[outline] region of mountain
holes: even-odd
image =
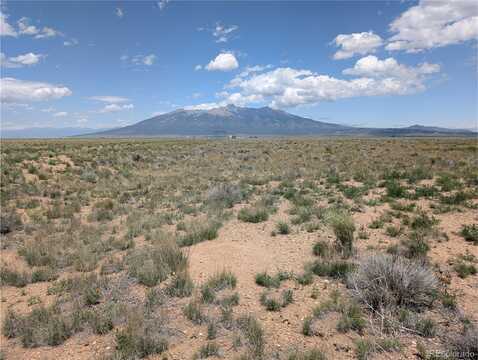
[[[98,131],[98,129],[82,128],[75,127],[63,128],[57,128],[47,127],[43,128],[39,127],[32,127],[34,128],[14,129],[0,129],[0,138],[5,139],[11,139],[13,138],[17,139],[38,138],[59,138],[85,134],[93,133]]]
[[[407,128],[392,128],[386,129],[360,128],[312,120],[268,107],[256,108],[239,107],[232,105],[207,110],[188,110],[182,109],[150,118],[132,125],[86,135],[86,137],[146,137],[175,136],[224,136],[228,135],[249,136],[296,136],[307,135],[320,136],[343,135],[366,136],[473,136],[473,132],[465,130],[455,130],[415,125]]]
[[[259,108],[247,108],[230,105],[209,110],[187,110],[181,109],[154,117],[137,123],[133,125],[94,134],[100,136],[124,137],[135,136],[213,136],[236,135],[296,135],[319,134],[341,134],[354,128],[330,123],[320,122],[294,115],[267,107]]]

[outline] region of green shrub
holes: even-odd
[[[330,221],[334,232],[336,237],[336,245],[343,255],[347,257],[351,255],[353,250],[353,244],[355,227],[353,219],[350,215],[342,213],[338,213],[332,217]]]
[[[314,318],[311,316],[309,316],[304,319],[302,329],[302,334],[306,336],[313,336],[314,334],[313,328],[312,327]]]
[[[329,243],[323,240],[316,242],[313,247],[313,254],[317,256],[324,257],[328,257],[333,251],[330,246]]]
[[[129,274],[135,278],[141,283],[150,287],[157,285],[157,283],[166,279],[173,272],[178,273],[187,268],[187,256],[179,249],[177,245],[171,242],[165,242],[153,247],[147,247],[131,252],[126,259]]]
[[[202,345],[198,352],[194,355],[194,359],[202,359],[207,358],[213,356],[219,356],[219,349],[220,349],[218,344],[214,342],[209,342],[204,345]]]
[[[95,334],[102,335],[109,333],[114,327],[112,316],[111,312],[107,309],[93,309],[88,315],[88,321]]]
[[[287,359],[290,360],[326,360],[326,356],[318,349],[312,349],[302,352],[297,352],[297,351],[289,355]]]
[[[181,246],[190,246],[203,241],[215,239],[218,235],[218,231],[221,225],[220,223],[216,222],[208,222],[204,224],[197,223],[189,226],[187,230],[185,235],[178,237],[178,244]]]
[[[346,277],[348,273],[354,270],[354,265],[348,262],[343,260],[338,260],[322,261],[316,260],[312,265],[311,269],[313,273],[319,276],[325,276],[342,279]]]
[[[420,334],[425,337],[434,337],[436,333],[436,324],[432,319],[428,318],[424,318],[417,321],[416,325],[415,323],[415,328],[418,332]]]
[[[200,324],[204,322],[206,319],[205,314],[204,316],[203,311],[201,303],[195,300],[191,300],[184,308],[183,312],[187,319],[191,321],[196,324]]]
[[[255,279],[256,284],[265,287],[269,288],[274,287],[276,288],[280,286],[280,279],[276,276],[273,277],[265,272],[260,273],[256,274]]]
[[[151,321],[139,318],[129,318],[126,327],[116,332],[115,336],[116,348],[115,358],[122,359],[132,359],[145,358],[150,355],[162,353],[168,349],[168,341],[160,334],[161,327]]]
[[[401,198],[406,196],[407,194],[406,188],[401,185],[400,184],[397,180],[388,180],[385,185],[386,189],[386,193],[388,197],[395,198]]]
[[[411,223],[411,227],[413,230],[420,231],[427,231],[431,230],[433,226],[434,226],[439,222],[433,217],[429,217],[425,212],[421,211],[420,211],[418,215],[413,219]]]
[[[313,283],[313,272],[309,271],[305,271],[304,273],[296,276],[296,281],[301,285],[309,285]]]
[[[463,236],[465,240],[471,242],[476,245],[478,245],[478,224],[474,224],[470,225],[463,225],[460,232],[461,236]]]
[[[285,222],[284,222],[281,221],[276,224],[277,233],[284,235],[288,234],[290,233],[290,229],[289,225]]]
[[[254,358],[259,359],[263,357],[265,347],[265,343],[264,332],[261,325],[255,317],[249,315],[238,318],[237,322],[240,329],[244,336],[245,336],[250,355]]]
[[[4,208],[2,205],[2,210],[0,214],[0,234],[6,234],[16,230],[20,229],[22,225],[22,221],[20,216],[18,214],[15,209],[9,208]]]
[[[20,272],[9,269],[4,265],[0,267],[0,285],[4,286],[5,285],[13,286],[18,287],[22,287],[26,286],[29,282],[29,277],[28,273],[24,272]]]
[[[224,270],[222,271],[217,273],[210,277],[206,283],[206,285],[210,287],[215,291],[219,291],[227,288],[231,289],[235,289],[237,282],[237,278],[232,272]]]
[[[256,223],[267,221],[269,216],[267,209],[262,207],[257,207],[255,208],[243,208],[239,211],[238,215],[238,219],[245,222]]]
[[[463,262],[458,263],[454,265],[454,270],[458,273],[459,277],[464,279],[470,275],[474,275],[478,272],[477,271],[476,267],[472,264],[467,264]]]
[[[260,302],[266,309],[268,311],[279,311],[282,307],[280,302],[279,300],[272,297],[269,297],[267,293],[262,293],[261,295]]]
[[[395,226],[391,225],[389,226],[387,226],[385,231],[388,236],[393,237],[397,237],[401,232],[401,231],[400,227]]]
[[[337,330],[340,332],[347,332],[350,330],[354,330],[360,333],[362,332],[366,325],[366,321],[363,316],[362,312],[359,306],[355,304],[351,304],[342,312],[342,316],[337,325]]]
[[[45,268],[38,268],[33,271],[31,277],[31,281],[32,283],[43,282],[48,282],[56,280],[59,276],[57,272],[56,272],[52,269],[48,267],[43,267]]]
[[[179,297],[186,297],[191,296],[194,285],[188,271],[184,270],[176,274],[167,288],[166,291],[170,296]]]
[[[424,235],[418,232],[414,232],[410,235],[410,239],[403,241],[405,248],[405,255],[411,259],[416,258],[420,259],[425,257],[430,249],[427,241],[425,240]]]
[[[22,316],[16,314],[12,312],[7,312],[6,318],[3,327],[4,335],[8,337],[20,337],[24,347],[32,347],[48,345],[53,346],[59,345],[69,338],[73,332],[69,321],[59,310],[56,306],[46,307],[42,305],[33,309],[29,314]]]

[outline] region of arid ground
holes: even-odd
[[[195,358],[311,360],[320,359],[478,359],[478,147],[476,139],[336,139],[168,140],[92,140],[2,141],[1,155],[1,359],[191,359]]]

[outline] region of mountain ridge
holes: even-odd
[[[315,120],[268,107],[252,108],[229,105],[205,110],[183,108],[149,118],[127,126],[98,131],[94,129],[68,128],[63,129],[47,128],[35,128],[12,131],[4,130],[0,133],[2,138],[48,138],[69,137],[106,138],[137,137],[201,137],[242,136],[373,136],[377,137],[414,136],[478,136],[477,132],[464,129],[452,129],[433,126],[426,126],[417,124],[400,128],[378,128],[356,127]]]
[[[345,135],[368,136],[430,136],[434,135],[439,136],[451,135],[460,136],[473,136],[474,132],[460,129],[450,129],[417,125],[401,128],[374,128],[356,127],[315,120],[268,107],[254,108],[240,107],[231,105],[206,110],[190,109],[178,109],[171,112],[152,117],[128,126],[81,136],[96,137],[125,137],[208,136],[225,136],[229,135],[246,136],[334,136]]]

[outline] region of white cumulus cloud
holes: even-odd
[[[145,55],[143,55],[139,54],[141,55],[136,55],[131,57],[127,55],[122,55],[120,58],[121,61],[125,63],[130,63],[134,65],[140,65],[151,66],[156,62],[157,58],[157,56],[153,54]]]
[[[222,25],[222,24],[218,22],[212,32],[213,36],[217,39],[215,41],[218,43],[224,43],[228,41],[233,32],[239,29],[240,28],[236,25],[230,25],[232,26]]]
[[[229,104],[243,106],[255,103],[265,103],[277,108],[285,108],[355,97],[411,94],[426,90],[428,81],[431,75],[440,72],[440,66],[436,64],[423,63],[416,66],[407,66],[399,63],[393,58],[381,60],[372,55],[357,60],[353,68],[344,70],[343,73],[354,78],[338,78],[304,69],[298,69],[283,67],[261,73],[251,72],[242,76],[237,76],[224,87],[229,90],[217,94],[222,100],[214,102],[190,106],[188,109],[208,109]]]
[[[68,113],[63,111],[64,112],[57,112],[52,115],[55,117],[64,117],[68,115]]]
[[[97,112],[102,113],[110,113],[117,112],[125,110],[130,110],[134,108],[134,105],[132,104],[126,104],[122,105],[118,104],[107,104],[109,105],[104,105],[106,106]]]
[[[381,37],[375,34],[371,31],[366,32],[347,34],[341,34],[336,37],[333,42],[336,46],[340,48],[334,55],[334,59],[338,60],[350,58],[356,55],[363,55],[375,52],[377,48],[383,45],[383,41]]]
[[[10,103],[38,101],[44,101],[58,99],[72,94],[72,92],[69,88],[62,85],[58,85],[42,82],[22,80],[7,77],[0,79],[0,98],[2,102]]]
[[[171,0],[161,0],[157,2],[157,4],[160,10],[163,10]]]
[[[123,103],[131,101],[128,98],[116,96],[91,96],[90,99],[107,103],[113,103],[111,104],[118,103]]]
[[[348,75],[371,77],[394,77],[404,79],[416,79],[421,76],[439,72],[441,67],[437,64],[433,64],[425,63],[421,64],[416,67],[410,67],[399,63],[392,57],[382,60],[378,59],[376,56],[370,55],[357,61],[353,68],[345,69],[342,73]]]
[[[35,54],[30,52],[29,53],[8,58],[4,53],[0,53],[0,66],[7,68],[17,68],[25,66],[29,66],[37,64],[45,55],[39,54]]]
[[[17,32],[12,25],[9,24],[7,20],[8,19],[8,15],[4,14],[5,13],[0,12],[0,36],[10,36],[15,37],[18,35]]]
[[[115,11],[116,16],[119,18],[123,18],[124,14],[123,10],[120,8],[116,8]]]
[[[63,34],[61,32],[50,27],[45,26],[42,28],[38,28],[34,25],[31,25],[31,19],[23,17],[17,22],[19,31],[18,29],[19,34],[24,35],[34,36],[34,38],[39,39],[49,38],[57,36],[62,36]]]
[[[410,8],[402,14],[390,24],[390,30],[395,34],[390,38],[386,49],[391,51],[402,50],[409,52],[418,52],[427,49],[461,43],[478,38],[478,6],[475,1],[461,1],[457,0],[439,1],[421,0],[419,4]]]
[[[215,59],[211,60],[205,67],[208,71],[230,71],[236,69],[239,65],[237,60],[233,53],[222,53],[218,55],[217,55]]]

